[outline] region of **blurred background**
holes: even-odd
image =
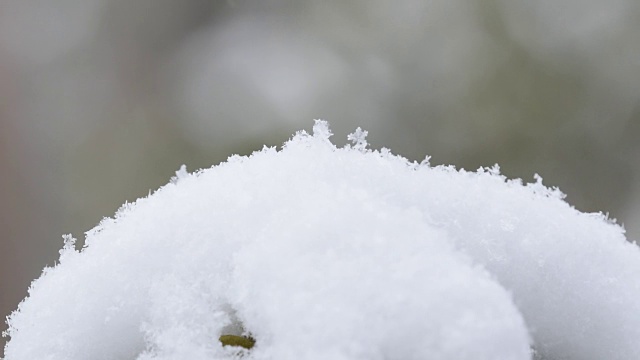
[[[452,164],[470,170],[499,163],[504,174],[530,181],[539,172],[547,185],[560,187],[579,210],[608,212],[626,227],[629,240],[640,239],[640,11],[640,2],[633,0],[485,0],[363,0],[341,1],[259,0],[0,0],[0,316],[8,315],[26,294],[30,282],[57,260],[63,234],[71,233],[79,240],[105,216],[111,216],[122,203],[140,198],[167,182],[182,163],[191,171],[209,167],[236,153],[245,155],[266,145],[279,145],[300,129],[310,130],[315,117],[330,120],[336,144],[345,144],[347,134],[359,126],[369,131],[372,148],[386,147],[414,161],[432,155],[432,164]]]

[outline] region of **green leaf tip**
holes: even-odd
[[[219,340],[223,346],[237,346],[242,347],[246,349],[251,349],[255,344],[255,339],[250,336],[225,335],[224,335],[220,335]]]

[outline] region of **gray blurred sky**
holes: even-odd
[[[559,186],[579,210],[608,212],[626,226],[630,239],[640,239],[640,40],[640,3],[634,0],[597,1],[593,0],[494,0],[475,2],[461,0],[333,1],[253,0],[247,1],[163,0],[0,0],[0,315],[15,309],[30,283],[46,265],[53,265],[62,244],[61,234],[71,233],[78,238],[126,201],[132,201],[167,182],[183,162],[191,170],[216,164],[232,153],[246,154],[265,145],[279,145],[298,129],[310,129],[313,118],[329,119],[339,145],[358,126],[369,130],[372,147],[386,147],[415,161],[431,155],[433,164],[453,164],[470,170],[499,163],[506,176],[532,180],[534,172],[542,175],[547,185]]]

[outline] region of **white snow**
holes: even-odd
[[[73,239],[66,235],[58,266],[46,269],[32,285],[28,296],[8,319],[10,340],[5,349],[5,360],[104,360],[237,359],[239,350],[220,345],[219,335],[249,333],[258,341],[253,349],[239,352],[246,360],[402,360],[421,359],[460,360],[531,359],[530,344],[544,359],[617,360],[640,359],[640,253],[636,245],[626,242],[623,229],[599,214],[584,214],[567,205],[560,191],[543,186],[540,177],[533,185],[503,178],[497,167],[468,172],[450,167],[411,163],[387,150],[367,150],[366,132],[359,129],[348,138],[355,143],[339,149],[329,141],[331,133],[325,121],[317,121],[312,135],[300,131],[280,150],[266,147],[248,157],[232,156],[223,164],[190,174],[182,167],[169,183],[148,197],[126,205],[87,234],[85,248],[76,252]]]

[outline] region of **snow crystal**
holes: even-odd
[[[175,172],[175,176],[171,178],[171,180],[170,181],[175,184],[176,183],[178,182],[189,175],[187,170],[186,165],[181,165],[181,167]]]
[[[301,130],[279,150],[267,147],[247,157],[234,156],[217,166],[189,174],[183,166],[169,183],[145,199],[126,205],[87,234],[84,248],[77,252],[74,239],[66,235],[58,266],[46,269],[30,288],[29,295],[8,319],[10,340],[5,347],[5,360],[35,360],[136,359],[140,360],[201,359],[294,360],[531,359],[533,346],[538,359],[640,359],[640,251],[625,239],[623,230],[600,214],[583,214],[567,204],[561,191],[545,187],[539,177],[533,185],[501,176],[498,167],[469,172],[446,166],[431,167],[428,156],[420,165],[386,151],[367,150],[366,131],[358,130],[348,137],[354,144],[340,149],[328,141],[332,134],[325,122],[316,120],[312,136]],[[256,339],[256,346],[249,350],[221,346],[219,335],[250,335]]]
[[[364,130],[362,130],[359,126],[355,131],[354,133],[348,135],[347,139],[353,143],[354,149],[361,151],[365,150],[368,144],[367,143],[366,138],[368,134],[368,131]]]

